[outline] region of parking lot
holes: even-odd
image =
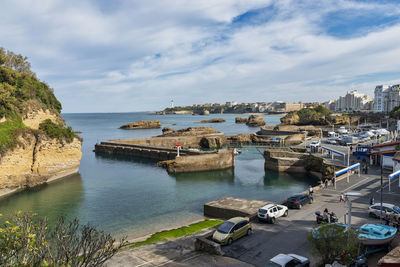
[[[258,266],[264,266],[269,259],[280,253],[293,253],[308,257],[314,265],[317,260],[310,253],[311,248],[307,240],[307,234],[313,227],[315,223],[315,216],[314,212],[318,210],[323,211],[326,207],[330,211],[335,212],[339,218],[339,222],[344,222],[344,216],[348,209],[347,204],[339,203],[339,198],[340,192],[348,192],[352,191],[361,193],[360,197],[353,197],[352,202],[352,223],[353,227],[360,226],[368,221],[376,223],[380,220],[368,218],[368,210],[370,197],[374,196],[376,203],[380,198],[380,178],[378,169],[372,169],[369,175],[352,175],[348,184],[346,179],[337,182],[337,186],[336,191],[331,185],[326,189],[318,191],[314,194],[314,203],[306,205],[300,210],[289,210],[289,217],[280,217],[274,225],[265,223],[253,223],[254,231],[252,235],[235,241],[232,245],[223,247],[223,250],[227,256]],[[397,179],[392,182],[392,192],[388,192],[387,180],[384,187],[383,202],[399,204],[400,197],[400,190],[398,186],[398,181]],[[378,260],[372,256],[369,266],[375,266],[372,262]]]

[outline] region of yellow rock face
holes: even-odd
[[[18,137],[19,145],[13,149],[0,156],[0,195],[7,194],[22,188],[31,187],[77,172],[82,155],[81,148],[81,140],[74,138],[73,142],[68,143],[64,140],[54,139],[48,137],[42,133],[37,134],[29,133],[25,133]],[[33,129],[38,129],[40,123],[47,119],[51,119],[54,123],[64,123],[63,119],[57,114],[51,113],[50,111],[36,110],[25,115],[23,119],[24,124]]]
[[[60,116],[51,112],[52,111],[39,109],[40,110],[30,111],[24,115],[23,119],[23,123],[27,126],[33,129],[37,129],[39,128],[39,124],[43,122],[44,120],[49,119],[53,121],[54,123],[59,124],[61,123],[64,124],[64,122]]]

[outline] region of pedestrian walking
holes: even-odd
[[[321,179],[320,182],[320,189],[323,189],[323,183]]]
[[[335,182],[336,179],[334,175],[333,177],[332,175],[331,180],[333,187],[335,187],[335,184],[336,180]]]
[[[374,205],[375,203],[374,198],[375,197],[371,196],[370,201],[370,205]]]
[[[328,179],[326,178],[324,183],[325,185],[325,189],[329,188],[328,187]]]
[[[342,193],[340,194],[339,203],[341,202],[345,203],[346,201],[344,197],[344,194]]]
[[[309,195],[312,200],[313,200],[313,189],[311,185],[309,187]]]

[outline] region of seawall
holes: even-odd
[[[220,150],[215,153],[210,153],[206,154],[177,157],[175,159],[166,161],[159,162],[158,165],[167,169],[168,173],[196,172],[197,171],[219,170],[234,167],[234,153],[232,149],[227,149],[223,150]]]

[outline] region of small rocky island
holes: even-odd
[[[207,120],[203,120],[197,123],[221,123],[226,121],[222,118],[212,118],[214,119]]]
[[[253,127],[264,126],[266,123],[263,117],[259,115],[250,115],[247,122],[246,123],[247,126]]]
[[[157,128],[161,128],[162,125],[160,121],[156,120],[150,121],[146,121],[142,120],[140,121],[139,121],[127,124],[121,126],[120,129],[132,130],[139,129],[148,129]]]

